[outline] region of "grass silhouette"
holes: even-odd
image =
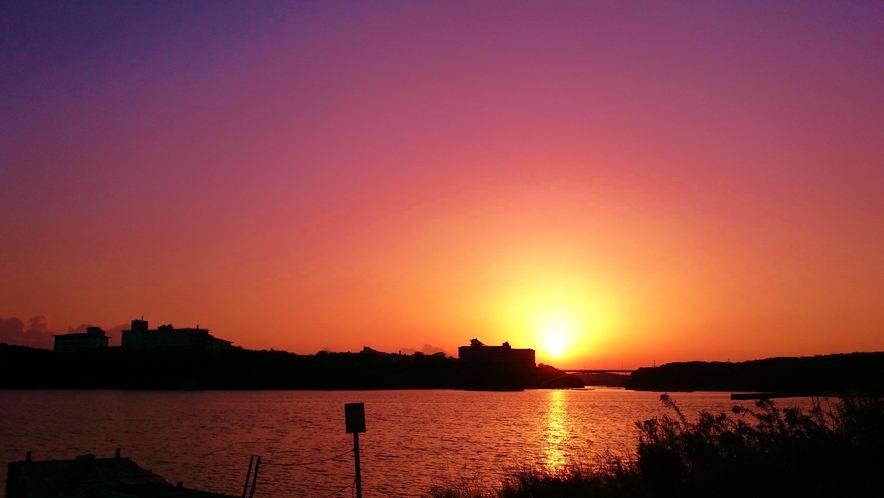
[[[557,472],[540,468],[513,473],[495,488],[483,487],[471,481],[432,488],[427,495],[432,498],[664,497],[785,497],[884,496],[884,398],[856,396],[846,397],[824,409],[818,398],[809,413],[794,408],[778,409],[771,400],[758,401],[754,409],[734,407],[731,413],[701,413],[696,421],[689,421],[670,397],[665,394],[660,398],[673,414],[636,423],[639,434],[636,456],[629,460],[607,456],[590,463],[574,463]]]

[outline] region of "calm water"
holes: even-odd
[[[566,391],[531,391],[510,393],[445,391],[275,392],[0,391],[0,463],[23,460],[26,451],[32,451],[35,459],[68,459],[86,452],[109,458],[119,446],[124,455],[172,482],[184,481],[185,486],[233,494],[241,494],[250,454],[262,455],[264,463],[288,464],[317,461],[338,455],[352,447],[352,437],[344,433],[343,403],[366,402],[367,433],[361,435],[364,496],[420,496],[433,485],[461,479],[499,480],[503,472],[535,464],[556,468],[571,460],[589,457],[606,449],[619,453],[633,451],[638,437],[633,422],[665,413],[657,394],[603,389]],[[262,465],[256,497],[321,497],[346,485],[353,480],[352,456],[308,466]],[[672,396],[685,412],[691,416],[701,410],[726,411],[734,404],[726,393],[683,393]],[[778,405],[809,407],[809,400],[780,400]],[[351,496],[350,489],[336,496]]]

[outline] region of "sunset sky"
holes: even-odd
[[[472,338],[538,349],[538,361],[562,367],[627,368],[679,360],[740,360],[774,356],[884,350],[884,2],[785,2],[250,2],[213,0],[202,2],[4,2],[0,8],[0,318],[45,316],[50,331],[65,332],[84,323],[110,328],[143,315],[152,325],[202,326],[244,348],[298,351],[441,347],[451,354]]]

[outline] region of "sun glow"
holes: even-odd
[[[552,356],[557,357],[562,355],[565,351],[566,345],[564,337],[559,334],[551,334],[546,339],[546,347],[548,351]]]
[[[573,322],[565,317],[559,316],[554,316],[542,320],[541,326],[541,330],[544,337],[544,344],[549,355],[556,357],[562,356],[566,351],[571,341],[574,327]]]

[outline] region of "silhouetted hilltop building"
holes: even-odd
[[[160,326],[156,329],[152,330],[148,328],[148,321],[142,320],[132,320],[130,330],[122,330],[122,347],[131,349],[144,350],[151,350],[155,348],[184,348],[210,350],[223,350],[230,348],[231,342],[210,335],[208,329],[192,328],[175,328],[170,324]]]
[[[500,346],[487,346],[477,339],[473,338],[470,342],[470,346],[462,346],[458,348],[458,352],[460,360],[465,362],[472,363],[493,365],[510,368],[530,370],[535,368],[535,351],[532,349],[520,349],[512,348],[507,341]]]
[[[373,349],[365,345],[359,354],[376,356],[388,359],[393,363],[397,363],[401,359],[403,355],[396,353],[388,353]]]
[[[105,331],[98,327],[88,327],[85,333],[78,333],[60,334],[54,336],[54,350],[57,352],[73,352],[86,349],[90,349],[108,346],[109,337],[105,336]]]
[[[459,361],[467,381],[467,388],[485,390],[521,390],[536,383],[535,351],[531,349],[514,349],[506,341],[500,346],[487,346],[477,339],[472,339],[469,346],[458,347]]]

